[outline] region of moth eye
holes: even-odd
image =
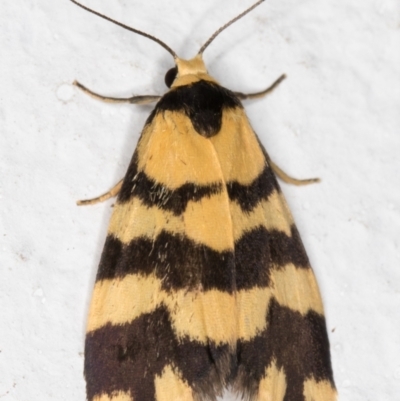
[[[168,71],[165,76],[165,83],[168,88],[170,88],[176,77],[177,73],[178,72],[177,67],[174,67],[169,70]]]

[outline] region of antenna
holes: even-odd
[[[254,4],[236,17],[217,30],[207,41],[200,49],[198,53],[198,55],[202,55],[204,51],[217,36],[223,31],[235,22],[243,17],[255,8],[261,4],[264,0],[260,0]]]
[[[170,53],[173,57],[175,59],[177,58],[177,54],[166,44],[159,39],[151,35],[144,32],[128,26],[124,24],[110,18],[85,6],[81,4],[74,0],[69,0],[71,1],[78,6],[89,12],[94,14],[119,26],[138,34],[148,38],[152,40],[160,45]]]

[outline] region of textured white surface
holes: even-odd
[[[400,243],[400,111],[400,6],[397,0],[270,0],[220,36],[204,54],[211,74],[229,89],[251,93],[266,86],[284,72],[289,76],[276,92],[263,100],[247,102],[246,108],[253,125],[273,159],[289,173],[299,177],[320,176],[322,184],[298,189],[282,184],[319,281],[325,302],[335,376],[341,401],[398,400],[400,391]],[[81,10],[67,0],[2,0],[0,18],[0,130],[0,207],[1,269],[0,292],[1,323],[0,336],[0,399],[10,401],[84,400],[83,353],[85,321],[92,287],[108,223],[111,202],[91,207],[77,207],[74,200],[99,195],[117,182],[124,173],[150,107],[102,104],[77,91],[71,84],[75,78],[98,92],[116,96],[164,93],[164,72],[173,65],[171,57],[161,47]],[[161,1],[87,0],[86,4],[114,18],[162,38],[182,57],[191,57],[214,30],[252,3],[246,0]]]

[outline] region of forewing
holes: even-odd
[[[189,118],[178,112],[166,111],[153,116],[146,125],[129,168],[113,212],[94,290],[87,331],[85,371],[89,401],[103,394],[104,400],[119,400],[174,401],[179,399],[190,401],[195,393],[198,398],[215,399],[227,382],[230,371],[232,352],[236,345],[235,294],[233,242],[228,192],[224,183],[218,158],[210,141],[195,131]]]
[[[239,109],[225,113],[221,133],[211,139],[218,154],[229,195],[235,245],[235,267],[238,315],[237,374],[233,382],[235,390],[256,401],[335,401],[336,395],[330,359],[329,344],[321,299],[315,278],[296,227],[278,184],[268,162],[269,158],[257,139],[243,110]]]

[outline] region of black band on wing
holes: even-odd
[[[292,236],[288,237],[285,233],[274,230],[270,232],[265,227],[259,227],[244,234],[235,244],[235,252],[218,252],[206,246],[195,242],[181,235],[172,234],[163,231],[154,239],[139,237],[126,246],[112,236],[107,237],[96,280],[121,278],[129,274],[155,275],[162,281],[162,285],[165,290],[194,289],[200,285],[204,291],[212,289],[216,289],[230,293],[237,290],[268,286],[270,278],[270,269],[283,267],[288,263],[293,263],[299,268],[309,268],[309,263],[299,236],[295,227],[292,226]]]
[[[238,390],[246,395],[254,396],[260,382],[265,376],[266,370],[274,360],[278,369],[283,369],[287,385],[285,399],[296,401],[304,401],[304,381],[311,378],[317,381],[328,380],[334,389],[332,369],[330,365],[329,344],[324,317],[312,311],[304,315],[282,306],[272,299],[266,316],[267,328],[250,341],[238,341],[236,353],[226,344],[216,345],[210,339],[208,346],[183,337],[178,340],[172,326],[168,309],[162,306],[150,313],[144,314],[127,324],[114,326],[109,324],[87,335],[85,350],[85,372],[89,401],[97,395],[123,391],[129,393],[136,399],[145,399],[149,401],[155,401],[154,376],[161,376],[165,366],[170,365],[178,369],[184,379],[196,392],[206,394],[213,400],[215,393],[226,385],[232,384]],[[142,380],[131,380],[138,376]]]
[[[160,377],[164,368],[168,364],[178,369],[187,383],[200,393],[207,394],[213,399],[216,391],[222,390],[224,379],[220,375],[222,366],[225,366],[224,370],[229,373],[230,356],[228,344],[218,346],[211,344],[207,346],[188,339],[177,339],[173,330],[168,310],[164,307],[160,307],[151,313],[142,315],[129,324],[113,326],[109,324],[87,335],[85,347],[85,373],[88,399],[92,400],[97,395],[106,394],[110,395],[119,391],[130,393],[134,400],[156,401],[154,383],[156,375]]]
[[[247,393],[251,393],[252,389],[257,388],[260,381],[264,376],[266,369],[274,360],[279,370],[283,368],[286,378],[287,387],[284,400],[305,401],[303,384],[306,379],[312,378],[317,381],[324,380],[329,381],[334,389],[333,374],[330,361],[329,342],[327,335],[325,318],[313,311],[308,312],[305,316],[300,313],[280,305],[272,299],[266,318],[268,323],[266,329],[251,341],[239,341],[238,346],[239,373],[235,387],[244,388]]]
[[[207,185],[197,185],[193,183],[188,183],[183,185],[177,189],[172,190],[150,178],[143,172],[138,172],[137,165],[137,156],[135,155],[126,174],[118,199],[119,203],[127,202],[136,197],[140,199],[144,204],[150,207],[155,206],[163,210],[169,211],[176,215],[181,215],[186,209],[187,205],[190,201],[195,202],[199,201],[205,197],[210,197],[223,191],[223,184],[218,182]]]
[[[127,202],[133,198],[137,197],[148,206],[156,206],[161,209],[166,210],[178,215],[182,214],[185,210],[189,201],[195,202],[200,200],[204,197],[210,197],[223,191],[223,184],[218,182],[205,185],[197,185],[193,183],[188,183],[183,185],[177,189],[172,190],[150,178],[143,172],[138,172],[137,165],[137,156],[135,155],[126,174],[118,200],[121,203]],[[261,201],[268,198],[275,190],[280,190],[275,177],[270,167],[266,164],[264,169],[256,179],[248,185],[243,185],[235,181],[228,182],[226,186],[230,200],[237,202],[243,211],[251,211]]]
[[[261,201],[268,198],[275,190],[281,191],[280,190],[275,177],[270,167],[266,163],[265,167],[261,173],[253,182],[248,185],[243,185],[237,182],[233,181],[227,183],[227,189],[229,197],[232,201],[236,201],[240,206],[243,211],[250,211]]]

